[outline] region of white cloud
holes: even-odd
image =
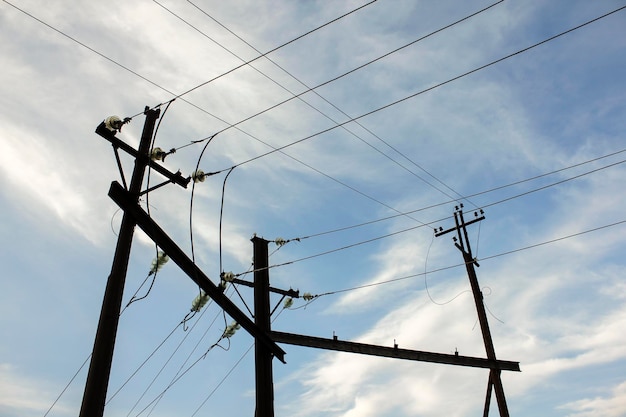
[[[22,415],[43,414],[49,409],[54,399],[47,385],[33,378],[23,376],[19,369],[8,363],[2,363],[0,366],[0,390],[3,394],[0,397],[0,410],[10,415]],[[61,402],[55,406],[54,410],[57,415],[71,415],[72,409],[67,407]]]
[[[571,410],[567,417],[590,417],[594,416],[617,417],[622,416],[626,414],[626,381],[613,388],[610,396],[590,398],[586,398],[568,403],[558,408],[565,410]]]

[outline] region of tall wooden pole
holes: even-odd
[[[268,334],[271,332],[270,311],[270,292],[268,262],[268,241],[255,236],[252,240],[253,244],[254,268],[254,314],[255,323],[259,330]],[[255,373],[256,395],[256,406],[255,417],[274,417],[274,410],[273,403],[274,397],[273,388],[272,351],[263,343],[257,339],[255,341]]]
[[[124,213],[110,273],[107,281],[89,369],[82,402],[79,417],[103,417],[104,409],[121,307],[126,276],[134,231],[136,224],[133,216]],[[146,166],[149,162],[149,150],[156,121],[160,113],[159,109],[154,110],[146,109],[146,118],[130,183],[129,190],[138,203]]]
[[[496,355],[490,330],[482,293],[478,281],[474,266],[476,262],[472,256],[470,244],[467,233],[466,224],[464,220],[462,209],[454,213],[459,242],[456,247],[462,252],[476,307],[479,322],[488,359],[496,361]],[[493,386],[496,396],[497,403],[499,411],[501,417],[509,417],[509,414],[502,383],[500,370],[492,369],[489,376],[488,387]],[[487,392],[490,393],[490,387]]]

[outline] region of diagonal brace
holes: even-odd
[[[250,334],[258,341],[264,344],[281,362],[285,363],[284,357],[285,353],[267,334],[259,329],[250,318],[243,313],[193,262],[184,252],[150,217],[133,199],[129,192],[124,190],[119,183],[113,181],[109,191],[109,195],[125,213],[133,217],[137,224],[192,280],[228,314]]]

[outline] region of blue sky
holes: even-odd
[[[396,341],[402,348],[485,357],[485,353],[462,259],[449,235],[433,239],[432,227],[452,227],[454,206],[462,202],[470,219],[474,210],[484,208],[486,220],[468,227],[498,358],[519,361],[523,372],[502,374],[511,416],[626,416],[626,325],[624,156],[626,39],[626,9],[455,81],[448,81],[624,6],[620,1],[503,1],[479,14],[323,86],[229,129],[230,125],[343,74],[493,4],[489,2],[379,0],[272,53],[174,100],[162,119],[155,143],[163,149],[180,148],[164,165],[190,176],[204,145],[184,146],[222,130],[208,146],[199,166],[206,172],[234,168],[225,186],[220,255],[219,222],[224,172],[196,185],[192,209],[195,262],[216,282],[221,270],[242,273],[250,269],[253,233],[270,240],[302,238],[273,251],[270,274],[272,286],[324,295],[308,305],[297,299],[291,309],[276,309],[275,330],[391,346]],[[3,241],[0,304],[0,414],[9,417],[78,415],[86,374],[85,366],[57,402],[57,398],[90,354],[121,215],[106,193],[119,174],[110,145],[93,132],[107,115],[133,116],[174,96],[202,84],[361,5],[366,2],[149,1],[92,3],[0,1],[1,110],[0,191]],[[254,340],[242,330],[205,354],[231,321],[212,303],[181,328],[198,288],[171,262],[159,272],[148,297],[129,306],[121,316],[105,416],[246,415],[254,414],[254,357],[248,351]],[[336,353],[285,345],[287,365],[274,361],[276,416],[471,416],[482,411],[488,371]],[[189,217],[191,190],[169,185],[149,194],[150,214],[187,253],[191,253]],[[126,303],[143,282],[155,253],[154,243],[137,230],[131,256],[124,299]],[[117,137],[137,147],[144,122],[139,114]],[[243,310],[252,305],[252,290],[242,287],[227,294]],[[180,370],[189,369],[152,409],[155,400]],[[312,135],[310,139],[244,164],[248,159]],[[346,121],[413,95],[409,99],[351,122]],[[125,173],[130,174],[133,160],[123,154]]]

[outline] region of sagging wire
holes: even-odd
[[[193,264],[195,265],[195,251],[193,233],[193,203],[195,195],[195,184],[199,182],[204,182],[207,176],[213,175],[217,173],[210,173],[208,174],[199,169],[199,166],[202,159],[203,155],[206,150],[208,146],[217,135],[217,133],[209,138],[202,150],[199,157],[194,171],[192,175],[192,187],[190,199],[189,216],[189,230],[190,236],[191,256]],[[198,288],[200,296],[202,293],[202,289]]]
[[[161,268],[169,261],[169,257],[162,251],[159,251],[157,246],[157,254],[153,261],[150,270],[142,283],[124,308],[125,309],[133,303],[141,300],[146,298],[149,294],[154,285],[157,275]],[[137,298],[137,294],[151,276],[153,276],[152,282],[145,295]]]
[[[153,407],[148,414],[148,417],[155,408],[158,403],[164,396],[168,390],[186,374],[198,363],[205,358],[212,349],[216,347],[221,347],[222,349],[229,350],[223,347],[219,344],[222,340],[227,339],[230,347],[230,338],[234,336],[241,326],[233,321],[230,325],[226,326],[222,334],[215,343],[210,346],[204,354],[203,354],[183,371],[178,373],[158,396],[143,408],[136,416],[143,414],[148,408]]]
[[[254,343],[249,346],[249,347],[242,355],[226,374],[225,374],[217,385],[207,396],[194,412],[191,417],[194,417],[206,403],[221,386],[237,367],[243,360],[247,356],[254,346]],[[277,320],[285,309],[284,307],[272,320],[272,324]]]
[[[142,287],[150,276],[153,275],[152,281],[148,290],[144,296],[139,298],[135,298],[136,292],[126,306],[127,307],[134,302],[146,298],[149,294],[155,283],[158,271],[169,259],[163,252],[159,252],[158,244],[155,241],[155,249],[156,257],[152,264],[152,269],[140,287]],[[164,155],[158,158],[155,157],[155,149],[161,149],[154,147],[158,131],[168,109],[175,99],[168,102],[156,126],[152,139],[150,147],[150,155],[151,159],[165,159]],[[151,192],[146,192],[145,196],[146,202],[146,211],[149,217],[151,217],[149,198]],[[150,164],[148,165],[146,189],[150,191],[150,181],[152,168]]]
[[[195,265],[195,256],[193,234],[193,204],[195,193],[195,184],[199,182],[204,182],[207,176],[214,174],[212,173],[207,174],[198,168],[202,159],[203,155],[206,150],[208,146],[216,136],[218,134],[215,134],[209,138],[202,150],[199,157],[194,171],[192,175],[193,183],[192,181],[192,186],[190,202],[190,226],[190,239],[192,260]]]
[[[138,301],[147,297],[154,282],[153,281],[146,295],[136,299],[136,296],[151,274],[156,274],[161,267],[166,263],[169,258],[161,251],[162,256],[159,259],[159,256],[153,260],[151,269],[146,278],[137,289],[126,306],[121,310],[119,316],[121,317],[128,306],[134,302]],[[43,417],[47,416],[70,386],[91,358],[92,354],[90,353],[60,393],[55,399],[52,404],[46,412]],[[109,401],[113,398],[112,396]]]
[[[178,327],[180,326],[181,322],[179,322],[165,338],[148,356],[137,368],[125,381],[106,401],[105,406],[109,404],[115,397],[130,381],[143,367],[156,353],[167,341],[175,332]]]
[[[128,413],[126,417],[130,417],[131,414],[139,404],[145,396],[169,363],[198,324],[203,315],[209,310],[206,307],[200,314],[200,315],[191,328],[185,335],[176,348],[156,375],[155,375],[150,383]],[[183,368],[189,358],[197,348],[213,325],[219,316],[219,314],[214,317],[214,318],[205,332],[199,340],[187,359],[186,360],[181,367],[178,372]],[[181,322],[179,325],[183,323]]]
[[[491,312],[486,303],[482,302],[485,308],[493,318],[502,324],[505,324],[503,320],[500,319]],[[485,289],[489,291],[487,295],[488,296],[492,294],[492,290],[491,287],[486,286],[481,288],[481,294],[484,295],[482,292]],[[472,328],[472,332],[476,327],[479,322],[478,316]]]
[[[428,248],[424,263],[424,274],[423,272],[425,289],[429,299],[434,304],[439,306],[443,306],[449,304],[459,297],[465,293],[470,292],[470,290],[465,290],[460,292],[456,295],[450,299],[444,302],[438,302],[434,300],[430,292],[428,285],[427,275],[428,273],[427,268],[427,264],[429,257],[430,252],[435,239],[435,234],[433,234],[432,239],[428,247]]]
[[[223,269],[222,256],[222,233],[223,211],[224,207],[225,191],[226,183],[230,175],[233,171],[235,167],[232,167],[228,172],[224,179],[223,184],[221,198],[220,212],[219,223],[219,266],[220,274],[224,273]]]
[[[115,230],[113,224],[116,216],[121,210],[121,208],[118,208],[113,214],[111,217],[110,224],[111,229],[113,233],[117,238],[118,236],[118,234]]]

